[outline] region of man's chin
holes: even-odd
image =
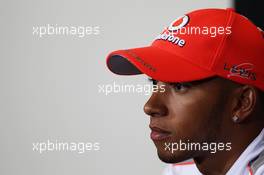
[[[189,154],[184,151],[182,151],[174,152],[173,154],[169,152],[159,152],[158,150],[158,156],[160,160],[166,163],[178,163],[192,158],[193,157],[189,155],[190,153]]]

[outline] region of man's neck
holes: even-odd
[[[207,153],[204,155],[194,158],[197,167],[202,174],[207,175],[225,175],[232,166],[243,152],[253,140],[257,137],[261,130],[256,128],[254,128],[247,134],[242,134],[240,133],[245,133],[246,130],[233,132],[231,139],[233,140],[227,141],[231,143],[231,150],[229,151],[219,151],[215,153]]]

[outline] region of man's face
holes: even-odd
[[[153,81],[159,85],[163,85],[165,92],[154,92],[144,107],[145,113],[150,116],[150,127],[152,131],[151,136],[152,139],[157,148],[158,155],[162,161],[169,163],[176,163],[191,158],[197,157],[208,153],[209,152],[190,150],[176,150],[172,153],[166,146],[170,145],[170,149],[173,143],[180,143],[180,141],[184,143],[204,143],[218,142],[225,122],[224,115],[228,115],[227,109],[228,103],[227,94],[229,89],[225,80],[220,78],[215,77],[213,78],[207,79],[200,81],[185,83],[175,83],[173,84]]]

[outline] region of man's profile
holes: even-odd
[[[122,75],[128,75],[145,74],[150,77],[154,85],[163,86],[166,90],[154,92],[144,106],[144,111],[150,118],[151,138],[156,146],[158,155],[161,160],[170,164],[163,174],[168,175],[194,175],[198,174],[213,175],[228,174],[226,175],[264,174],[264,91],[264,48],[263,31],[246,18],[230,9],[201,9],[189,13],[175,20],[158,35],[150,46],[125,50],[120,50],[110,53],[107,58],[107,66],[114,73]]]

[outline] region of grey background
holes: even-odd
[[[33,174],[44,175],[48,174],[57,175],[87,174],[92,175],[110,175],[160,174],[165,165],[157,158],[156,149],[149,137],[148,119],[143,112],[143,106],[148,97],[141,94],[112,94],[107,96],[98,92],[98,85],[111,83],[128,84],[146,83],[145,76],[126,77],[113,75],[105,67],[105,57],[112,50],[148,45],[157,34],[175,18],[193,9],[212,7],[228,7],[232,4],[227,0],[216,1],[206,0],[157,1],[149,0],[116,0],[112,1],[102,0],[93,1],[87,0],[64,1],[60,0],[43,0],[5,1],[1,0],[0,9],[0,44],[1,48],[0,59],[0,175],[29,175]],[[47,24],[82,26],[100,26],[100,35],[81,38],[70,36],[52,36],[41,38],[32,35],[33,27]],[[81,154],[73,152],[49,152],[41,154],[32,151],[32,143],[49,140],[69,142],[100,142],[100,151]]]

